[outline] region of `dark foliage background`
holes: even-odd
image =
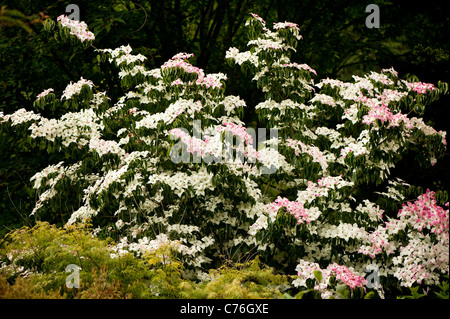
[[[350,81],[352,74],[361,75],[371,70],[376,71],[393,66],[401,77],[415,75],[422,81],[436,84],[438,80],[450,82],[449,67],[449,44],[450,32],[449,15],[445,1],[428,1],[420,7],[409,1],[348,1],[234,0],[229,1],[209,0],[186,1],[178,0],[121,1],[117,0],[62,1],[12,0],[0,2],[0,112],[11,113],[23,107],[30,110],[37,94],[48,88],[53,88],[58,95],[70,81],[77,81],[82,76],[93,81],[100,90],[107,90],[113,101],[119,94],[115,70],[106,64],[98,64],[93,46],[85,51],[56,43],[43,29],[43,21],[48,17],[54,19],[64,13],[67,5],[74,3],[80,7],[80,17],[96,35],[95,48],[112,48],[128,44],[136,51],[149,57],[146,63],[149,68],[158,66],[178,52],[191,52],[195,54],[193,63],[209,72],[223,72],[228,75],[227,88],[229,94],[239,95],[247,101],[248,107],[244,119],[248,125],[258,126],[253,107],[263,98],[251,81],[236,68],[229,67],[225,62],[225,52],[231,45],[244,51],[247,41],[244,31],[244,24],[249,12],[258,13],[271,27],[273,22],[285,21],[296,22],[300,27],[303,38],[291,60],[308,64],[317,71],[318,79],[327,77]],[[34,224],[29,216],[37,196],[29,181],[36,171],[65,159],[63,154],[48,155],[45,149],[32,146],[10,130],[0,129],[0,235],[23,224]],[[425,189],[448,190],[448,151],[446,157],[433,167],[427,168],[419,167],[412,154],[405,157],[392,174]],[[426,122],[438,130],[449,131],[449,94],[429,107],[425,116]],[[367,14],[364,9],[372,2],[380,7],[380,29],[370,29],[365,26]],[[60,225],[67,220],[56,210],[52,215],[37,217]],[[58,110],[50,114],[47,110],[46,117],[59,117]],[[61,207],[67,208],[68,203],[61,203]]]

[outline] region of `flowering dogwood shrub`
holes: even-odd
[[[426,165],[433,165],[446,150],[446,132],[438,131],[425,124],[421,117],[426,106],[447,92],[446,83],[432,84],[400,79],[393,68],[354,77],[351,82],[329,79],[316,80],[317,72],[307,65],[290,61],[290,57],[301,37],[299,27],[293,23],[275,23],[271,31],[259,16],[253,13],[246,23],[249,30],[248,51],[229,48],[225,55],[231,65],[236,64],[252,76],[264,99],[254,107],[266,128],[277,132],[262,143],[254,128],[247,128],[241,119],[247,103],[238,97],[225,94],[226,75],[222,73],[208,74],[188,61],[192,54],[178,53],[159,68],[150,70],[145,67],[146,56],[133,54],[130,45],[112,49],[98,49],[100,59],[115,64],[124,94],[114,102],[106,92],[97,92],[95,83],[84,78],[68,85],[59,99],[50,87],[36,97],[36,108],[60,108],[67,111],[61,118],[49,119],[35,112],[22,109],[11,115],[0,114],[0,121],[13,126],[26,125],[31,132],[31,138],[47,143],[49,151],[70,153],[68,160],[46,168],[33,177],[34,187],[41,191],[32,215],[50,209],[60,201],[57,195],[77,191],[81,199],[67,223],[91,221],[98,226],[97,233],[112,227],[121,235],[113,256],[129,250],[139,253],[153,250],[161,243],[172,246],[195,275],[202,278],[204,269],[223,258],[241,260],[260,254],[265,261],[291,273],[299,272],[293,286],[308,288],[310,280],[317,280],[314,271],[321,271],[320,282],[312,285],[325,298],[334,296],[330,289],[333,280],[353,289],[366,286],[365,272],[368,266],[376,264],[382,284],[376,288],[383,297],[383,285],[398,285],[408,287],[414,284],[437,285],[448,272],[448,202],[444,208],[438,205],[431,190],[418,197],[415,202],[404,203],[409,184],[390,175],[403,153],[414,148]],[[82,41],[95,39],[82,25],[76,28],[61,17],[58,32],[74,34]],[[382,198],[404,205],[399,211],[389,211],[376,201]],[[385,192],[373,193],[374,187],[383,183],[389,186]]]

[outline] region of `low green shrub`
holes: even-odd
[[[320,279],[311,279],[309,290],[300,290],[291,285],[295,276],[280,274],[260,262],[259,257],[245,263],[227,263],[216,269],[210,269],[201,281],[193,281],[171,245],[161,245],[158,249],[137,255],[125,250],[118,253],[117,246],[110,238],[102,239],[94,236],[86,224],[59,228],[46,222],[38,222],[34,227],[25,227],[10,232],[0,244],[0,299],[114,299],[133,298],[137,299],[162,298],[216,299],[239,299],[310,298],[317,299],[322,297],[312,287],[319,283]],[[419,287],[410,288],[411,294],[398,297],[404,299],[429,298],[441,298],[448,299],[448,280],[433,289],[424,290]],[[362,288],[350,291],[348,286],[335,284],[332,295],[336,298],[372,298],[375,294]],[[70,288],[65,285],[69,274],[66,270],[67,265],[76,265],[80,267],[78,288]]]
[[[150,282],[154,281],[161,282],[159,270],[162,266],[157,264],[149,265],[150,255],[143,258],[137,258],[130,253],[126,253],[116,257],[111,255],[110,240],[101,240],[90,233],[88,227],[79,225],[62,228],[43,222],[38,222],[33,228],[24,227],[8,234],[0,250],[1,260],[0,273],[3,279],[2,286],[7,281],[13,288],[4,288],[5,294],[1,297],[8,297],[10,289],[14,289],[16,298],[20,294],[17,290],[22,286],[27,287],[32,286],[38,291],[52,295],[55,291],[66,298],[123,298],[158,297],[158,293],[152,295],[149,291]],[[67,265],[76,265],[81,268],[79,272],[80,288],[66,288],[66,278],[70,275],[66,271]],[[24,298],[35,296],[23,291]],[[166,297],[172,297],[171,293],[162,293]]]
[[[204,299],[243,299],[278,298],[282,298],[282,291],[286,290],[290,287],[288,279],[290,277],[284,275],[274,274],[273,269],[266,267],[261,267],[259,259],[257,258],[252,261],[247,263],[223,266],[217,269],[213,269],[209,271],[210,279],[195,284],[183,282],[180,288],[182,297],[195,299],[199,298]]]
[[[243,264],[232,264],[208,271],[210,275],[200,282],[194,282],[188,278],[183,265],[172,251],[170,246],[162,246],[158,250],[137,256],[127,251],[119,254],[112,253],[111,240],[94,237],[86,224],[60,228],[45,222],[39,222],[33,227],[24,227],[8,233],[0,249],[0,298],[67,298],[98,299],[123,298],[281,298],[283,290],[289,289],[288,276],[274,274],[272,269],[261,265],[259,259]],[[65,269],[71,263],[81,267],[79,274],[80,288],[68,288],[65,281],[69,274]]]

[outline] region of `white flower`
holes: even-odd
[[[43,97],[47,96],[50,93],[55,91],[51,88],[46,90],[45,90],[38,95],[37,94],[36,101],[38,101]]]
[[[86,205],[85,206],[81,206],[79,209],[72,213],[72,214],[67,223],[69,225],[73,224],[74,223],[79,220],[83,222],[92,217],[97,215],[98,211],[94,210],[90,206]]]
[[[258,161],[263,164],[265,168],[271,169],[271,167],[275,167],[276,171],[277,170],[281,168],[285,171],[288,172],[292,170],[293,168],[286,160],[286,158],[275,149],[271,147],[266,147],[258,151]]]
[[[112,140],[105,140],[97,138],[92,138],[89,143],[89,149],[94,150],[100,155],[98,156],[102,156],[109,153],[113,153],[121,155],[125,154],[125,151],[120,147],[118,143]]]
[[[317,94],[310,100],[311,104],[313,102],[320,102],[320,103],[332,106],[336,106],[336,102],[331,96],[323,94]]]
[[[66,15],[62,15],[57,17],[57,21],[61,22],[62,27],[66,27],[70,29],[70,34],[74,35],[82,42],[86,41],[84,40],[92,41],[96,38],[95,37],[93,33],[87,30],[87,25],[85,22],[81,21],[80,22],[75,20],[69,19]]]
[[[23,108],[21,108],[12,114],[8,115],[3,115],[3,112],[0,112],[0,123],[10,121],[12,126],[18,125],[24,123],[34,120],[39,120],[43,117],[40,116],[42,115],[36,114],[32,111],[28,111]]]
[[[91,89],[94,85],[92,81],[84,79],[82,76],[79,81],[75,83],[70,83],[65,89],[61,98],[61,100],[66,99],[70,99],[74,94],[78,94],[82,91],[81,90],[84,85],[88,85]]]

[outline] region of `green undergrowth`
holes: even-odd
[[[288,276],[275,274],[271,268],[263,266],[257,258],[250,262],[241,264],[232,264],[209,270],[209,278],[199,282],[188,278],[182,264],[167,246],[138,257],[129,252],[123,254],[118,257],[111,256],[112,239],[103,240],[93,236],[87,226],[78,225],[65,228],[60,228],[45,222],[38,222],[33,228],[25,227],[11,232],[2,240],[0,248],[0,298],[36,298],[99,299],[134,298],[193,298],[282,298],[291,280]],[[79,271],[79,288],[68,288],[66,281],[71,272],[66,272],[66,267],[70,265],[81,267]]]
[[[321,295],[312,289],[299,291],[290,285],[295,276],[279,274],[272,268],[266,266],[257,258],[245,263],[226,263],[217,269],[210,269],[202,281],[192,279],[171,247],[163,246],[157,250],[138,256],[130,252],[112,253],[114,242],[111,238],[103,239],[93,236],[89,225],[77,225],[64,228],[60,228],[46,222],[38,222],[34,227],[24,227],[8,233],[0,242],[0,299],[150,299],[155,298],[178,299],[251,299],[297,298],[316,299]],[[397,296],[402,299],[437,298],[448,299],[448,279],[434,291],[428,292],[420,287],[412,287],[410,294]],[[75,265],[79,268],[79,287],[72,287],[67,282],[72,272],[65,269]],[[374,292],[361,293],[361,298],[374,298]],[[347,298],[337,289],[336,294],[337,298]]]

